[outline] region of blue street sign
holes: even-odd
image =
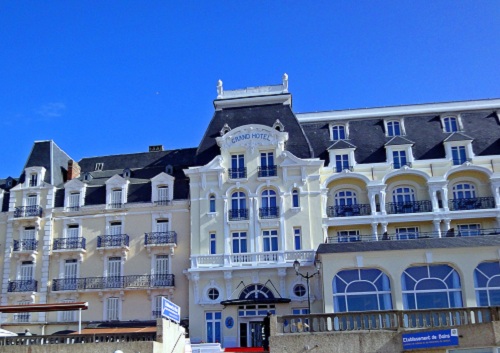
[[[164,297],[162,297],[162,309],[161,313],[163,318],[169,319],[177,323],[180,323],[180,307],[177,305],[173,303]]]
[[[459,340],[458,333],[457,329],[449,329],[447,330],[431,331],[414,333],[404,334],[402,335],[403,345],[403,349],[406,350],[426,348],[440,347],[451,346],[459,346]]]

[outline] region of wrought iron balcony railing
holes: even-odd
[[[450,199],[449,202],[449,208],[451,211],[460,210],[467,210],[484,209],[495,208],[495,201],[493,197],[478,197],[474,198]]]
[[[74,250],[80,249],[85,250],[86,248],[86,239],[82,237],[77,237],[79,238],[62,238],[54,239],[53,246],[53,250],[69,250],[76,249]]]
[[[421,201],[416,201],[394,202],[386,203],[386,212],[389,214],[402,214],[411,213],[432,212],[432,202],[428,200],[423,200]]]
[[[171,200],[167,199],[161,199],[163,200],[159,200],[155,201],[155,204],[159,206],[166,206],[171,204]]]
[[[66,209],[66,211],[73,212],[78,212],[80,210],[80,206],[68,206]]]
[[[279,207],[266,207],[262,208],[259,208],[259,217],[262,219],[267,219],[278,218],[279,216]]]
[[[229,212],[229,220],[234,220],[232,221],[239,220],[248,220],[249,218],[248,213],[248,209],[244,208],[246,209],[231,209]]]
[[[29,217],[41,217],[42,215],[43,210],[40,206],[36,205],[32,206],[26,206],[16,207],[14,211],[14,218]]]
[[[116,235],[110,235],[98,236],[97,239],[97,247],[99,248],[112,247],[128,247],[129,245],[129,236],[126,234],[118,234]]]
[[[367,242],[377,241],[396,240],[414,240],[419,239],[461,237],[484,236],[496,236],[500,235],[500,228],[487,228],[485,229],[456,230],[450,229],[449,231],[435,232],[419,232],[418,230],[401,232],[387,234],[389,233],[379,234],[376,236],[372,234],[356,235],[348,236],[350,235],[341,235],[327,238],[327,243],[360,242],[358,241]]]
[[[371,215],[371,208],[369,204],[352,204],[350,205],[343,205],[329,206],[327,209],[327,213],[328,217],[346,217]]]
[[[118,288],[123,289],[142,288],[165,287],[175,287],[175,275],[171,274],[158,274],[156,275],[135,275],[121,276],[99,277],[76,278],[60,279],[53,279],[52,284],[52,291],[81,290],[90,290],[113,289]]]
[[[37,250],[38,245],[38,241],[34,239],[25,239],[23,240],[14,240],[13,252],[14,251],[33,251]]]
[[[272,177],[277,176],[277,166],[275,165],[272,165],[268,166],[264,166],[258,167],[258,177]]]
[[[177,235],[175,231],[169,231],[167,232],[157,232],[145,233],[145,245],[157,245],[176,244],[177,242]]]
[[[407,166],[411,168],[412,167],[412,163],[410,162],[395,162],[392,164],[394,169],[399,169],[405,166]]]
[[[8,286],[8,292],[36,292],[37,290],[37,286],[38,282],[33,279],[29,279],[31,280],[19,280],[9,281]]]
[[[122,203],[110,203],[109,205],[108,203],[108,208],[111,209],[120,209],[124,207],[124,204]]]
[[[247,178],[247,172],[246,167],[242,167],[244,168],[230,168],[228,171],[230,180],[231,179],[242,179]]]

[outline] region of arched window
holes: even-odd
[[[474,269],[474,283],[476,291],[477,305],[480,306],[496,306],[500,305],[500,266],[499,262],[482,262]]]
[[[413,189],[409,187],[399,187],[393,190],[393,202],[398,203],[412,202],[415,201],[415,193]]]
[[[248,219],[248,211],[246,205],[246,196],[244,192],[237,191],[232,194],[231,198],[231,202],[232,208],[230,212],[230,219],[233,220],[244,219]]]
[[[332,127],[332,140],[336,141],[339,140],[346,140],[345,127],[344,125],[335,125],[333,126]]]
[[[448,116],[450,117],[444,117],[443,119],[444,131],[448,133],[459,131],[458,130],[457,118],[452,116]]]
[[[333,280],[333,290],[334,312],[364,311],[383,310],[392,310],[392,304],[390,282],[388,276],[378,269],[354,269],[352,270],[344,270],[337,273]]]
[[[239,298],[240,299],[273,299],[275,298],[273,293],[270,289],[263,285],[259,284],[253,284],[244,288],[242,292],[240,293]]]
[[[395,136],[399,136],[401,135],[400,122],[398,121],[390,121],[388,122],[387,123],[387,136],[391,137]]]
[[[475,186],[469,183],[461,183],[454,186],[453,187],[453,198],[456,199],[460,199],[475,198]]]
[[[269,189],[263,191],[261,196],[262,202],[262,206],[260,210],[260,217],[263,218],[276,218],[278,215],[278,209],[277,205],[276,192],[273,190]]]
[[[292,194],[292,206],[293,208],[297,208],[300,207],[299,194],[299,193],[297,189],[293,189]]]
[[[455,308],[463,306],[462,299],[460,278],[456,270],[447,265],[429,265],[425,266],[416,266],[407,268],[402,275],[402,281],[403,303],[404,310],[444,308]]]
[[[335,194],[335,205],[338,206],[357,204],[356,192],[348,190],[343,190],[336,193]]]
[[[209,197],[209,212],[211,213],[215,213],[216,211],[216,202],[215,195],[211,194]]]

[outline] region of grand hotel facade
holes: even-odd
[[[198,147],[166,151],[160,146],[151,146],[149,152],[87,158],[75,161],[52,141],[36,141],[20,175],[0,180],[1,305],[87,301],[90,309],[83,313],[83,323],[149,321],[159,316],[162,295],[181,306],[181,315],[189,319],[190,338],[194,342],[220,342],[227,347],[261,346],[260,323],[269,310],[277,315],[302,314],[313,313],[377,310],[491,306],[500,304],[500,137],[500,99],[425,104],[294,114],[286,74],[281,84],[227,91],[218,83],[213,116]],[[69,312],[1,314],[1,326],[20,333],[28,326],[33,333],[44,334],[76,329],[76,314]],[[308,282],[294,270],[293,263],[299,260],[301,273],[316,273],[315,260],[322,263],[319,273]]]

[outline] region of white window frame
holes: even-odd
[[[301,227],[294,227],[293,230],[293,249],[296,250],[302,250],[303,248],[303,244]],[[298,241],[298,245],[300,246],[297,246],[297,239]]]
[[[402,118],[392,118],[384,120],[384,124],[385,132],[386,137],[405,136],[406,132],[404,124],[404,119]],[[390,127],[390,123],[394,123],[395,122],[399,124],[399,126],[400,134],[389,134]]]
[[[333,123],[329,125],[330,139],[332,141],[337,141],[348,140],[349,138],[349,124],[347,123]],[[334,137],[334,130],[336,127],[341,128],[339,127],[343,127],[344,133],[344,138],[340,138],[336,139]]]
[[[471,159],[475,156],[473,151],[472,142],[473,141],[468,140],[466,141],[456,141],[444,142],[444,145],[447,158],[453,165],[453,148],[456,147],[465,147],[466,157],[466,162],[470,159]]]
[[[151,202],[159,204],[160,199],[159,188],[166,187],[168,188],[167,197],[169,201],[173,201],[173,186],[175,178],[172,176],[164,172],[162,172],[156,176],[151,179],[151,184],[152,188],[151,195]]]
[[[209,232],[209,254],[213,255],[217,254],[217,241],[216,232]]]
[[[265,252],[275,252],[279,251],[279,233],[277,229],[264,229],[266,230],[262,230],[262,251]],[[273,249],[273,240],[277,241],[276,242],[276,249]],[[269,249],[265,250],[266,241],[268,243]]]
[[[336,161],[337,155],[348,155],[348,163],[350,168],[352,168],[356,165],[355,156],[354,151],[355,153],[355,148],[347,148],[345,149],[333,149],[329,150],[329,167],[333,168],[336,172]]]
[[[122,207],[127,203],[128,185],[130,184],[130,180],[124,178],[117,174],[106,181],[106,208],[111,209],[117,208],[115,203],[119,203],[117,202],[118,200]],[[117,190],[121,190],[121,195],[120,200],[114,199],[114,192],[119,191]]]
[[[340,230],[338,231],[337,232],[337,241],[340,242],[349,242],[356,241],[360,240],[360,231],[358,230]]]
[[[44,178],[46,173],[46,169],[43,167],[29,167],[24,170],[25,174],[25,186],[28,188],[32,188],[41,187],[43,184]],[[31,186],[31,177],[32,175],[36,175],[36,185]]]
[[[292,199],[292,208],[294,208],[296,209],[301,207],[300,196],[300,190],[297,188],[293,188],[291,193]],[[295,201],[296,198],[296,203]]]
[[[440,116],[443,133],[447,133],[459,132],[463,131],[463,125],[462,123],[460,114],[444,114]],[[448,118],[453,118],[456,120],[457,130],[455,131],[449,131],[446,127],[446,119],[450,119]]]
[[[481,231],[481,226],[478,222],[473,224],[458,224],[457,227],[458,234],[461,236],[479,236]]]
[[[106,300],[105,317],[105,321],[120,321],[121,319],[121,299],[118,297],[108,297]]]

